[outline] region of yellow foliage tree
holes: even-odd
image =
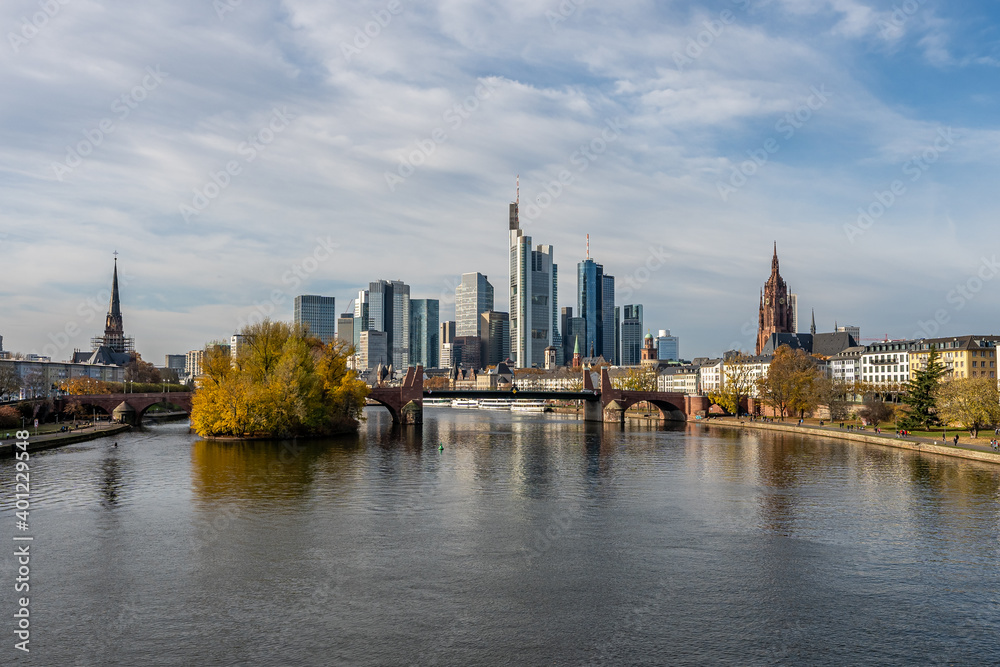
[[[242,329],[243,344],[233,358],[222,346],[210,346],[205,350],[199,387],[192,399],[192,425],[200,435],[261,436],[322,435],[356,428],[369,389],[347,366],[347,358],[354,351],[340,340],[325,346],[321,342],[284,323],[266,321]]]
[[[59,387],[68,394],[75,395],[108,394],[113,393],[111,388],[107,382],[88,377],[76,377],[62,382]]]

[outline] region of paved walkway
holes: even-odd
[[[964,450],[1000,455],[987,444],[980,445],[967,442],[969,438],[965,436],[966,443],[961,436],[957,447],[953,444],[953,439],[945,440],[913,436],[897,437],[894,428],[887,432],[884,428],[880,434],[872,427],[850,429],[827,425],[821,426],[806,423],[799,425],[797,420],[771,421],[740,419],[729,417],[716,417],[700,421],[706,424],[722,424],[730,426],[741,426],[766,429],[770,427],[778,427],[783,430],[792,427],[798,432],[805,430],[832,437],[838,437],[844,435],[864,436],[870,443],[884,440],[886,445],[893,446],[901,442],[913,445],[930,445],[955,451]]]

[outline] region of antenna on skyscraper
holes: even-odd
[[[589,232],[586,236],[586,258],[590,260],[589,251]]]
[[[518,206],[519,208],[519,173],[516,177],[516,202],[515,202]]]

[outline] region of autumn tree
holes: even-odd
[[[773,407],[783,420],[791,409],[802,414],[816,405],[816,382],[822,375],[813,358],[800,349],[792,350],[788,345],[782,345],[776,350],[766,375],[757,380],[757,389],[762,399]]]
[[[450,388],[450,381],[448,377],[444,376],[433,376],[424,381],[424,386],[425,390],[442,390]]]
[[[232,358],[223,346],[208,345],[204,353],[200,385],[192,399],[192,425],[202,436],[225,435],[241,436],[248,435],[279,436],[328,434],[356,427],[369,389],[346,364],[352,351],[349,345],[339,340],[326,345],[285,323],[266,321],[242,329],[243,343]]]
[[[640,391],[649,392],[656,391],[657,387],[657,380],[655,367],[646,365],[648,366],[634,366],[628,367],[625,373],[614,378],[612,381],[613,386],[619,390]]]
[[[858,415],[868,424],[877,427],[882,423],[890,421],[894,417],[895,411],[895,407],[891,404],[885,402],[880,396],[870,396],[864,403],[863,407],[858,411]]]
[[[107,382],[88,377],[76,377],[62,382],[59,388],[67,394],[74,395],[107,394],[113,393],[112,388]]]
[[[938,425],[940,421],[936,414],[937,392],[940,381],[945,372],[945,368],[940,361],[936,346],[931,345],[926,366],[913,372],[911,379],[907,386],[905,401],[907,405],[907,412],[904,422],[907,428],[922,428],[928,431],[933,425]]]
[[[936,391],[938,414],[944,423],[953,423],[961,425],[973,438],[977,437],[980,429],[1000,423],[1000,399],[996,379],[985,378],[960,378],[941,382]]]
[[[0,406],[0,428],[13,428],[21,426],[22,422],[22,415],[15,407],[7,405],[9,406]]]
[[[719,405],[730,414],[739,415],[743,403],[751,394],[755,385],[752,357],[743,351],[739,351],[723,360],[720,376],[720,387],[718,391],[709,393],[710,400]]]
[[[124,378],[126,382],[145,383],[160,383],[162,380],[159,370],[151,363],[142,360],[140,354],[134,351],[130,353],[130,362],[126,365]]]

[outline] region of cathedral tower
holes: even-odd
[[[775,242],[771,273],[761,293],[759,309],[759,324],[755,354],[760,355],[772,333],[794,333],[792,325],[792,307],[788,297],[788,287],[780,275]]]

